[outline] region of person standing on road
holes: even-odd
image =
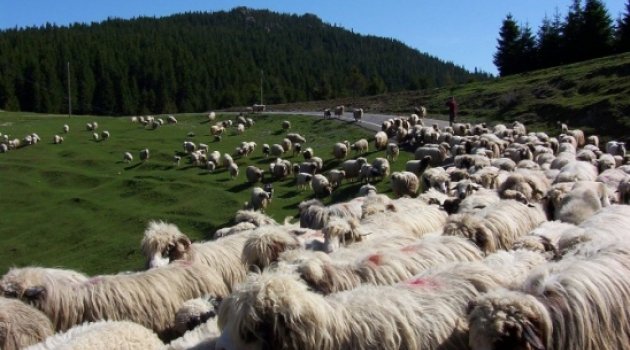
[[[454,122],[457,115],[458,107],[457,103],[454,97],[455,96],[450,96],[449,100],[447,101],[445,105],[448,106],[449,110],[449,125],[452,126]]]

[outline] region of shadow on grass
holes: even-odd
[[[345,200],[349,198],[353,198],[358,194],[359,189],[362,185],[359,181],[347,184],[333,191],[332,198],[335,202],[339,200]]]
[[[276,197],[284,199],[292,198],[300,194],[301,192],[297,190],[294,190],[287,192],[282,195]]]
[[[246,182],[234,186],[226,190],[233,193],[238,193],[245,190],[251,186],[251,184],[247,182]]]
[[[285,130],[284,129],[280,129],[275,131],[271,134],[275,136],[280,135],[285,133]]]
[[[127,170],[131,170],[136,168],[143,164],[144,163],[140,162],[134,165],[128,166],[123,169]]]

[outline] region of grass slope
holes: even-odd
[[[449,88],[394,93],[374,96],[271,106],[279,110],[318,110],[340,104],[352,107],[362,107],[371,112],[409,114],[413,105],[426,105],[432,118],[442,118],[448,112],[444,104],[449,95],[455,95],[459,103],[462,120],[471,121],[502,122],[519,120],[533,129],[558,132],[557,122],[567,122],[570,127],[582,127],[588,133],[596,133],[609,138],[620,138],[629,141],[628,134],[630,125],[630,53],[626,53],[593,60],[520,74],[488,81],[467,83]]]
[[[164,126],[156,130],[148,130],[126,118],[104,117],[70,117],[20,113],[0,112],[0,133],[22,139],[25,135],[35,132],[43,139],[41,143],[0,154],[0,183],[2,223],[0,227],[0,274],[4,274],[9,267],[26,265],[61,266],[93,274],[143,268],[139,244],[148,220],[159,219],[175,223],[194,240],[209,240],[216,229],[229,224],[235,213],[249,198],[251,187],[245,180],[245,166],[253,164],[267,171],[269,160],[262,156],[261,147],[263,143],[280,143],[285,133],[281,128],[281,121],[287,119],[292,121],[292,132],[299,132],[307,138],[306,146],[314,148],[316,154],[324,159],[326,169],[338,166],[331,156],[332,144],[340,140],[372,139],[374,133],[345,122],[308,117],[255,115],[256,125],[237,136],[231,128],[220,142],[213,142],[209,134],[210,125],[204,115],[178,115],[179,124]],[[184,156],[180,167],[174,167],[173,155],[182,150],[182,142],[187,139],[208,144],[210,149],[230,154],[243,141],[256,141],[258,146],[252,157],[236,159],[241,172],[233,181],[223,168],[213,173],[192,166]],[[267,212],[277,220],[296,215],[299,202],[312,196],[312,190],[298,192],[291,178],[274,182],[275,198]],[[356,194],[359,183],[347,183],[338,189],[325,203],[341,201]],[[108,141],[94,142],[91,131],[86,131],[85,123],[98,120],[99,131],[110,130],[111,137]],[[69,124],[70,131],[61,145],[52,144],[53,134],[60,134],[63,123]],[[151,151],[151,159],[142,165],[138,159],[138,151],[146,147]],[[412,154],[404,153],[393,166],[394,170],[401,169]],[[122,163],[122,154],[129,150],[135,158],[131,164]],[[377,185],[384,192],[389,191],[389,181],[385,180]],[[368,153],[369,160],[385,155],[382,151]],[[218,120],[234,118],[233,114],[218,115]],[[287,158],[293,162],[303,160],[301,156]],[[188,139],[187,134],[192,131],[197,135]]]

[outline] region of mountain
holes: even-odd
[[[240,7],[227,12],[179,14],[161,18],[109,19],[100,23],[78,24],[62,27],[49,24],[35,28],[18,28],[0,31],[0,109],[56,113],[67,112],[67,73],[69,69],[71,98],[74,113],[120,115],[201,111],[260,102],[262,84],[263,103],[280,103],[367,95],[413,89],[436,87],[489,78],[487,74],[476,74],[413,49],[394,39],[362,35],[325,23],[313,14],[291,15]]]

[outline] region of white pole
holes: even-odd
[[[70,117],[72,113],[71,93],[70,86],[70,63],[68,60],[67,65],[67,74],[68,94],[68,117]]]

